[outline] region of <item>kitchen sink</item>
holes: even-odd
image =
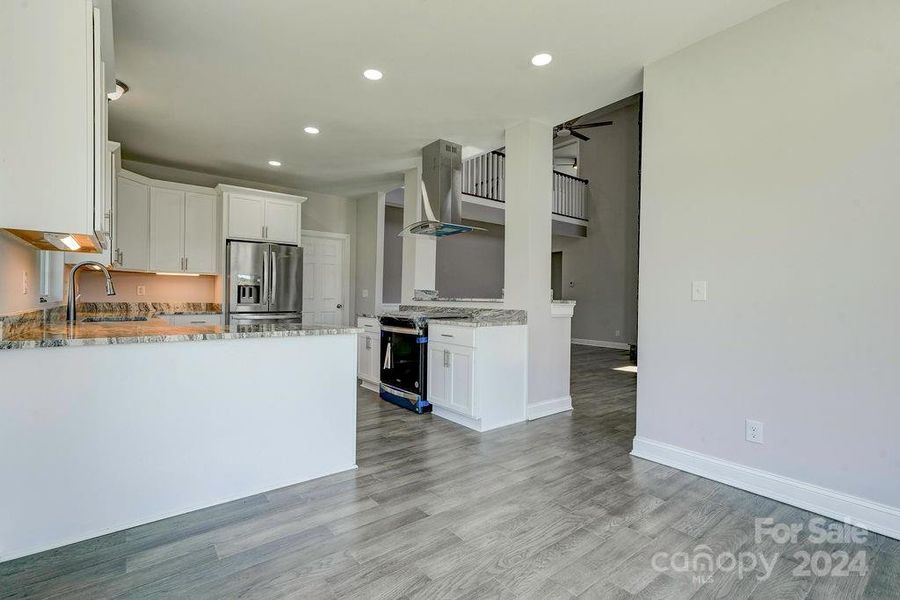
[[[149,320],[146,316],[109,316],[107,317],[86,317],[80,320],[83,323],[103,323],[126,322],[140,322]]]

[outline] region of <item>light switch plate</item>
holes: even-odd
[[[705,302],[708,299],[707,288],[708,290],[707,281],[692,281],[692,300]]]
[[[368,298],[369,294],[369,293],[368,289],[363,289],[361,294],[362,298]]]
[[[144,296],[146,292],[146,289],[144,285],[138,285],[136,291],[137,296]]]

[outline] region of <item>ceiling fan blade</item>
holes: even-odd
[[[603,122],[573,125],[570,129],[577,129],[599,127],[612,125],[614,121],[607,121]]]
[[[574,130],[570,130],[571,136],[575,137],[583,141],[589,141],[590,138]]]

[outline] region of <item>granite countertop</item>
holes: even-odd
[[[399,311],[391,311],[383,313],[384,316],[397,316],[416,319],[416,322],[467,327],[490,327],[527,325],[527,314],[525,310],[502,309],[450,307],[425,307],[414,305],[402,305]],[[443,313],[450,314],[454,316],[450,318],[434,317]],[[375,315],[367,314],[362,316],[371,318]]]
[[[147,321],[127,321],[92,323],[81,322],[70,324],[63,321],[54,321],[43,323],[24,324],[8,329],[0,339],[0,350],[76,346],[194,341],[256,338],[275,338],[324,335],[356,334],[363,331],[358,327],[336,327],[288,324],[174,326],[162,319],[150,317]]]

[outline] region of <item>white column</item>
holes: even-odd
[[[415,289],[435,290],[436,238],[421,236],[406,236],[403,240],[403,255],[401,279],[401,302],[408,303],[412,300]],[[424,219],[421,201],[421,165],[404,172],[404,227]]]
[[[569,382],[571,336],[569,318],[552,317],[551,310],[552,161],[552,126],[529,119],[506,130],[506,162],[505,288],[504,303],[506,307],[527,310],[528,317],[528,417],[533,418],[570,409]]]

